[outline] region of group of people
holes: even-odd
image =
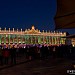
[[[16,48],[12,48],[8,49],[9,48],[2,48],[1,46],[0,51],[0,65],[8,64],[9,62],[9,58],[10,60],[11,65],[12,64],[16,64]]]
[[[17,62],[16,63],[16,58],[20,56],[20,55],[25,57],[22,58],[26,57],[25,58],[29,60],[33,60],[40,59],[41,60],[42,59],[46,59],[50,57],[55,58],[64,58],[62,57],[67,58],[65,57],[69,58],[74,57],[75,53],[75,47],[73,47],[70,45],[71,46],[66,45],[54,46],[49,46],[45,45],[47,46],[42,45],[36,46],[38,45],[33,46],[29,46],[25,45],[27,46],[23,48],[24,47],[17,47],[16,49],[14,45],[12,48],[8,48],[7,46],[7,48],[3,48],[1,45],[0,50],[0,65],[9,64],[10,61],[10,64],[16,64]]]

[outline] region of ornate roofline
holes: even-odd
[[[29,34],[34,34],[41,33],[40,30],[36,29],[35,28],[33,24],[32,28],[27,30],[26,28],[25,33],[26,35],[26,33]]]

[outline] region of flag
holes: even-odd
[[[75,28],[75,0],[57,0],[57,9],[56,14],[54,18],[55,22],[55,29],[65,29],[70,28],[68,29],[73,28]]]

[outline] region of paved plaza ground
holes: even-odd
[[[58,58],[54,58],[56,59],[52,59],[38,60],[26,61],[22,63],[19,63],[15,65],[9,66],[11,65],[2,67],[0,65],[0,75],[68,75],[67,72],[68,69],[70,69],[71,61],[66,59]]]

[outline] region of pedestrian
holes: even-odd
[[[3,54],[4,64],[6,64],[7,66],[9,59],[9,55],[10,57],[9,51],[6,47],[4,50],[3,48]]]
[[[14,47],[10,49],[10,54],[11,60],[11,64],[16,64],[16,47],[15,49]]]
[[[3,51],[0,47],[0,64],[2,67],[3,63],[3,58],[2,51]]]

